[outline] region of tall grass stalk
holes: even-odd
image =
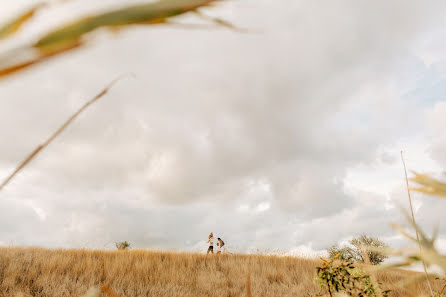
[[[251,288],[251,274],[249,266],[247,271],[246,288],[246,297],[252,297]]]
[[[43,150],[73,122],[76,118],[90,106],[97,101],[107,93],[122,77],[122,76],[115,79],[110,83],[100,92],[95,96],[87,102],[66,120],[47,140],[35,148],[17,167],[10,175],[6,177],[0,185],[0,192],[5,188],[18,173],[22,170]]]
[[[416,226],[416,223],[413,208],[411,196],[410,192],[408,176],[407,175],[407,171],[403,154],[403,151],[401,151],[401,159],[403,164],[405,176],[406,185],[409,203],[413,225]],[[432,287],[427,271],[425,261],[421,260],[426,279],[426,281],[428,285],[431,296],[432,297],[434,297],[434,293]],[[422,248],[420,242],[418,229],[415,229],[417,242],[418,244],[419,252],[421,255],[422,251]]]

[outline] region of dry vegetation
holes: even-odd
[[[57,250],[50,250],[38,248],[0,248],[0,296],[14,296],[20,291],[26,296],[45,296],[49,297],[68,296],[82,296],[89,288],[106,284],[121,297],[140,296],[246,296],[247,273],[250,269],[251,289],[252,296],[304,296],[308,293],[313,294],[319,291],[313,281],[316,266],[321,262],[317,260],[285,257],[254,255],[237,255],[209,256],[206,262],[205,256],[200,254],[158,252],[141,250],[125,251]],[[398,282],[409,277],[419,275],[419,273],[394,270],[379,273],[378,281],[383,282],[383,288],[394,290],[390,296],[415,296],[426,295],[428,291],[425,281],[413,281],[404,288],[397,288]],[[440,289],[441,283],[433,281],[435,288]]]

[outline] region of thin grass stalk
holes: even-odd
[[[66,120],[46,141],[35,148],[17,167],[0,185],[0,192],[6,187],[17,174],[25,168],[28,164],[60,134],[83,112],[90,106],[97,101],[106,94],[107,94],[111,87],[119,81],[123,77],[120,76],[107,85],[105,88],[90,100],[87,102]]]
[[[406,166],[403,154],[403,151],[401,151],[401,159],[403,164],[405,176],[406,185],[408,196],[409,203],[413,225],[416,226],[416,223],[413,208],[408,179]],[[432,297],[434,297],[434,293],[432,287],[428,274],[425,262],[422,258],[422,262],[424,273],[425,273],[426,281],[428,285],[431,296]],[[419,234],[417,229],[415,229],[418,246],[420,255],[421,255],[422,251],[422,247],[419,238]]]
[[[249,266],[247,271],[246,288],[246,296],[248,297],[252,297],[251,288],[251,274]]]

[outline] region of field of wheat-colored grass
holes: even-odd
[[[106,284],[121,297],[148,296],[191,296],[246,296],[246,290],[248,270],[250,271],[251,289],[252,296],[258,297],[265,296],[304,296],[308,293],[313,294],[319,291],[313,281],[316,266],[320,264],[319,260],[288,257],[253,255],[223,255],[219,257],[211,254],[206,260],[203,254],[164,252],[141,250],[121,251],[63,250],[51,250],[39,248],[26,248],[6,247],[0,249],[0,296],[15,296],[20,292],[25,296],[57,297],[82,296],[89,288]],[[411,281],[408,287],[402,288],[395,287],[398,281],[418,274],[419,273],[393,270],[378,273],[378,281],[382,282],[384,288],[393,290],[392,296],[413,296],[426,295],[427,287],[423,281]],[[435,287],[440,288],[440,283],[433,282]]]

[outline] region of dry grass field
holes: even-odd
[[[25,296],[65,297],[82,296],[89,288],[106,284],[121,297],[148,296],[195,296],[246,296],[247,273],[250,269],[251,288],[252,296],[304,296],[308,293],[313,294],[319,290],[313,282],[316,267],[320,260],[256,255],[237,255],[209,256],[206,262],[202,254],[157,252],[143,250],[121,251],[53,250],[38,248],[0,248],[0,296],[15,296],[20,292]],[[402,271],[381,272],[378,277],[384,288],[393,290],[392,296],[418,296],[427,293],[427,289],[423,282],[411,281],[408,287],[402,288],[396,287],[396,283],[405,278],[418,275],[418,273]],[[438,290],[441,284],[433,282]]]

